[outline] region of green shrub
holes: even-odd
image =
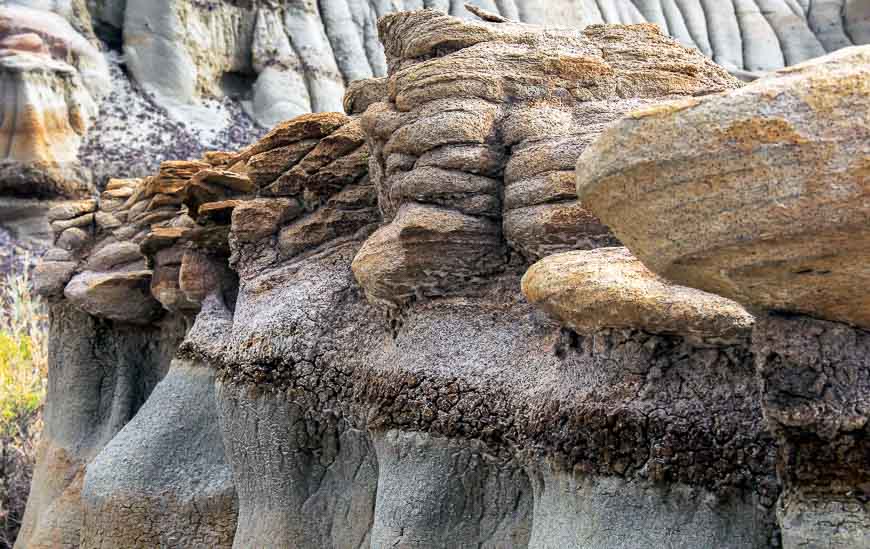
[[[0,445],[0,537],[0,548],[10,547],[14,542],[26,504],[35,458],[36,440],[41,430],[40,412],[46,389],[47,373],[47,322],[44,305],[32,294],[29,276],[26,272],[22,274],[11,274],[0,280]]]

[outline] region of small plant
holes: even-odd
[[[17,535],[27,498],[35,459],[36,440],[41,430],[41,409],[46,389],[48,324],[43,304],[32,293],[29,272],[7,274],[0,282],[0,445],[0,538],[0,548],[11,547]]]

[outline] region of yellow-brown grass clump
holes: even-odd
[[[37,439],[41,430],[41,408],[46,389],[48,324],[45,308],[37,296],[32,294],[30,277],[25,267],[24,273],[12,273],[0,280],[0,548],[11,547],[17,534],[27,498],[35,459]]]

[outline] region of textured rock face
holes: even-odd
[[[59,311],[75,308],[91,322],[149,335],[157,325],[171,324],[170,334],[181,337],[204,302],[235,303],[239,277],[228,264],[241,265],[251,258],[248,271],[303,253],[377,220],[371,186],[366,184],[362,136],[358,121],[338,113],[305,116],[278,126],[261,141],[237,153],[211,153],[200,161],[166,161],[155,175],[143,179],[111,180],[98,201],[68,202],[50,211],[57,247],[50,250],[36,272],[40,294],[58,302],[53,307]],[[114,436],[133,414],[114,421],[110,437],[93,442],[74,464],[79,475],[62,499],[43,485],[55,482],[51,472],[43,472],[35,482],[31,530],[26,529],[19,542],[22,547],[41,546],[43,537],[80,541],[82,547],[122,547],[140,544],[179,547],[225,547],[235,543],[247,548],[246,527],[258,533],[253,545],[264,545],[276,531],[257,527],[266,523],[282,524],[288,513],[279,509],[266,517],[251,503],[264,493],[247,485],[237,493],[233,476],[244,475],[240,437],[227,437],[226,451],[220,425],[228,432],[246,416],[218,418],[229,404],[215,401],[215,369],[196,361],[176,360],[168,371],[168,357],[152,381],[159,381],[146,405],[118,436]],[[362,525],[335,539],[348,546],[358,546],[370,523],[363,519]],[[305,508],[306,525],[319,529],[321,515]],[[275,257],[261,256],[265,240],[280,250]],[[72,518],[45,527],[45,515]],[[66,433],[71,427],[48,416],[57,431]],[[66,334],[57,328],[58,345],[66,345]],[[81,346],[88,337],[72,334],[70,339]],[[333,493],[328,493],[322,504],[331,509]],[[238,455],[232,471],[225,456]],[[310,543],[316,547],[327,538],[314,537]],[[360,459],[374,459],[374,453],[362,453]],[[287,488],[295,498],[296,483]],[[339,507],[337,517],[351,512]],[[69,389],[75,397],[85,390]],[[259,192],[272,198],[253,198]],[[237,515],[242,517],[237,537]],[[256,475],[264,484],[270,478]],[[350,474],[359,467],[348,465]]]
[[[52,308],[51,317],[50,367],[44,431],[42,437],[28,506],[16,546],[31,548],[75,547],[79,545],[79,532],[83,519],[81,492],[85,476],[85,467],[137,412],[165,372],[184,328],[171,321],[158,322],[146,327],[133,327],[104,322],[61,302]]]
[[[176,360],[136,415],[89,464],[82,491],[83,506],[86,510],[80,547],[87,548],[129,547],[136,545],[201,548],[228,547],[232,542],[236,525],[237,503],[231,471],[225,457],[214,392],[214,370],[203,365]]]
[[[348,113],[306,114],[278,124],[261,139],[237,152],[209,152],[197,160],[166,161],[148,178],[110,180],[99,200],[68,203],[50,213],[57,242],[39,268],[39,290],[53,302],[53,316],[80,320],[54,328],[53,380],[79,374],[59,365],[76,360],[82,382],[50,391],[53,402],[79,407],[94,391],[88,379],[113,379],[104,369],[103,330],[112,331],[121,365],[114,395],[138,395],[97,418],[49,414],[50,437],[20,546],[147,547],[651,547],[800,547],[825,539],[860,547],[866,528],[859,487],[864,485],[864,332],[829,322],[764,316],[759,325],[733,301],[667,282],[650,272],[624,248],[596,248],[615,239],[574,195],[575,164],[582,174],[597,136],[630,109],[673,113],[673,97],[704,104],[749,94],[724,70],[645,24],[548,31],[483,14],[489,22],[470,22],[429,10],[388,15],[379,24],[388,76],[351,85],[342,101]],[[141,345],[141,337],[160,350],[136,356],[137,372],[151,376],[130,391],[126,346]],[[227,6],[214,5],[215,17],[226,17]]]
[[[689,100],[634,113],[610,129],[578,161],[578,192],[581,197],[652,270],[678,283],[717,293],[758,308],[795,311],[869,328],[870,302],[863,288],[867,282],[868,242],[868,160],[870,156],[870,49],[851,48],[787,70],[729,94]]]
[[[863,494],[869,478],[868,461],[870,446],[867,429],[870,406],[870,333],[846,325],[802,317],[783,317],[772,315],[761,318],[753,337],[753,347],[762,384],[762,401],[766,418],[779,443],[779,468],[784,488],[778,509],[784,547],[861,547],[870,543],[870,509]]]
[[[44,217],[53,200],[84,198],[94,193],[90,174],[82,168],[78,158],[79,147],[97,115],[97,103],[106,73],[105,61],[96,49],[83,38],[60,16],[22,7],[5,5],[0,8],[0,86],[2,90],[0,138],[2,153],[0,160],[0,226],[25,248],[37,249],[50,237],[51,231]]]
[[[40,36],[56,62],[37,61],[38,70],[21,72],[28,62],[4,60],[4,80],[26,73],[32,85],[46,90],[46,80],[83,82],[87,90],[70,95],[51,92],[52,100],[43,110],[60,113],[52,121],[64,120],[64,112],[81,114],[71,129],[53,128],[50,155],[59,159],[71,151],[74,157],[82,139],[80,171],[63,173],[65,184],[92,175],[98,184],[113,175],[144,176],[166,159],[199,157],[208,148],[239,148],[279,121],[308,112],[340,110],[343,93],[355,80],[386,75],[387,63],[377,36],[377,19],[392,11],[427,7],[472,19],[462,2],[442,0],[384,2],[380,0],[316,2],[309,0],[125,0],[13,0],[3,10],[5,47],[34,53],[40,49],[32,35]],[[653,23],[685,45],[693,47],[734,73],[747,79],[848,46],[870,42],[870,16],[864,0],[585,0],[476,0],[470,3],[509,20],[577,28],[600,23]],[[41,167],[29,176],[54,181],[59,177]]]
[[[511,23],[471,23],[430,11],[399,14],[381,21],[390,77],[355,84],[342,100],[350,112],[305,115],[279,124],[262,139],[238,152],[211,152],[197,160],[165,162],[146,179],[111,180],[97,203],[82,201],[52,211],[57,244],[40,267],[39,287],[58,312],[70,311],[89,323],[152,338],[159,327],[182,341],[160,363],[147,400],[77,459],[78,482],[58,497],[49,472],[39,478],[24,548],[41,539],[62,539],[83,547],[536,547],[777,547],[775,447],[765,425],[747,336],[698,339],[677,331],[650,332],[640,321],[598,326],[554,322],[521,296],[521,275],[530,260],[557,250],[594,247],[604,228],[579,206],[565,181],[583,146],[621,111],[675,95],[707,93],[739,85],[727,73],[645,25],[554,31]],[[513,203],[528,205],[535,192],[553,224],[541,232],[508,230],[504,205],[508,181],[529,183]],[[55,329],[55,345],[88,347],[101,338]],[[749,317],[732,303],[724,332],[745,331]],[[664,305],[655,311],[662,326],[677,326],[682,317]],[[52,415],[54,433],[74,430]]]
[[[466,292],[468,285],[504,268],[513,251],[523,263],[560,251],[614,243],[609,231],[577,201],[570,183],[577,157],[605,126],[626,111],[669,97],[710,93],[739,85],[724,70],[660,34],[650,24],[625,27],[592,26],[582,32],[554,31],[544,34],[534,27],[505,23],[495,24],[465,23],[432,10],[387,16],[379,21],[390,66],[388,101],[371,105],[361,119],[371,149],[370,176],[378,191],[379,206],[388,224],[368,240],[354,262],[354,273],[371,298],[400,305],[414,298]]]
[[[90,178],[79,166],[77,155],[84,136],[97,115],[97,103],[108,76],[106,64],[98,50],[78,34],[65,19],[54,14],[18,6],[0,7],[0,78],[4,92],[2,105],[4,122],[0,136],[3,148],[1,194],[6,196],[80,198],[91,194]],[[83,75],[90,80],[86,85]]]
[[[867,469],[868,332],[866,286],[867,175],[864,167],[870,151],[867,111],[868,49],[852,48],[782,71],[744,88],[713,97],[677,102],[634,113],[606,132],[579,160],[578,193],[650,268],[675,281],[730,297],[761,312],[752,334],[752,352],[761,387],[761,404],[766,422],[778,445],[777,469],[783,489],[777,508],[783,547],[862,547],[870,543],[866,497]]]

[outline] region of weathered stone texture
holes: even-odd
[[[650,25],[619,27],[592,26],[583,31],[551,30],[543,34],[539,28],[507,22],[495,24],[465,22],[431,10],[387,15],[379,24],[389,67],[387,101],[372,104],[361,119],[370,147],[369,176],[378,191],[379,208],[390,225],[380,230],[363,247],[353,269],[372,299],[400,304],[416,297],[462,292],[462,284],[491,274],[509,262],[508,248],[530,262],[555,252],[616,243],[608,230],[578,202],[569,182],[578,156],[608,124],[629,110],[669,97],[702,94],[738,87],[737,81],[700,55],[671,41]],[[415,239],[445,241],[434,254],[412,253]],[[453,242],[474,252],[461,254],[448,251]],[[440,233],[424,228],[436,223],[445,228]]]
[[[803,317],[781,316],[772,314],[759,318],[759,324],[753,335],[753,349],[761,381],[762,405],[766,419],[779,444],[778,469],[784,488],[777,510],[785,547],[862,547],[870,543],[870,507],[867,502],[866,490],[870,477],[870,439],[867,432],[870,413],[870,333],[846,325]]]
[[[110,323],[90,316],[65,303],[52,307],[49,358],[50,370],[43,430],[30,498],[16,547],[37,548],[78,547],[84,512],[81,494],[87,465],[139,410],[167,369],[184,330],[178,323],[168,320],[145,327]]]
[[[481,13],[486,22],[469,22],[431,10],[393,14],[380,20],[387,77],[352,85],[342,101],[348,113],[306,114],[284,122],[240,152],[213,151],[196,160],[164,161],[152,176],[111,180],[97,202],[70,203],[50,214],[57,242],[40,269],[39,288],[53,304],[55,347],[68,350],[53,357],[47,444],[20,546],[146,547],[449,547],[754,548],[799,547],[823,539],[859,547],[867,530],[859,490],[864,484],[864,331],[833,322],[763,316],[759,324],[732,300],[666,282],[623,248],[600,248],[616,239],[577,197],[575,178],[595,169],[611,124],[671,123],[693,108],[739,100],[771,109],[790,95],[758,96],[771,79],[745,89],[725,71],[646,24],[550,30],[503,20],[536,17],[530,3],[498,2],[501,15]],[[209,21],[255,26],[258,55],[284,55],[282,35],[292,49],[321,36],[316,17],[326,17],[328,45],[336,52],[355,52],[360,35],[336,30],[347,14],[340,2],[281,6],[244,2],[201,2],[193,13],[160,11],[162,4],[134,6],[142,23],[159,13],[192,22],[190,35],[162,37],[141,26],[141,64],[163,48],[204,72],[181,83],[201,95],[245,47],[250,35],[200,36]],[[322,40],[299,52],[301,73],[272,63],[257,78],[310,77],[307,89],[330,98],[361,57],[328,57]],[[799,82],[809,74],[840,74],[855,51],[842,53],[829,68],[799,67],[781,77]],[[842,122],[839,89],[824,88],[814,97]],[[674,153],[689,147],[655,135],[643,142],[650,150]],[[679,237],[677,215],[663,208],[664,240]],[[766,133],[750,128],[722,146],[744,147]],[[112,413],[77,416],[93,393]],[[609,3],[606,17],[634,17],[630,3]],[[231,46],[210,60],[201,44],[224,40]],[[97,2],[102,23],[116,21],[117,6]],[[760,24],[746,2],[738,26]],[[657,200],[622,192],[638,208]],[[831,137],[861,123],[833,123]],[[703,130],[686,126],[704,150]],[[840,531],[824,530],[830,519],[843,520]],[[763,158],[753,145],[745,154],[750,162]],[[849,5],[841,20],[861,21]],[[716,226],[722,215],[707,215],[706,226]],[[317,70],[335,60],[338,73]],[[823,184],[817,196],[838,197]],[[77,424],[96,425],[99,437]],[[774,160],[784,149],[765,149]]]
[[[649,268],[679,284],[711,291],[759,309],[787,310],[870,327],[870,299],[864,289],[868,282],[870,209],[868,167],[870,142],[870,50],[865,47],[845,50],[783,71],[728,94],[694,98],[637,111],[610,128],[578,159],[578,195]]]

